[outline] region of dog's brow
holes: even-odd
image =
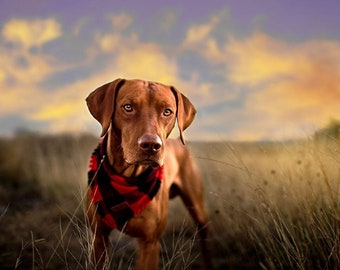
[[[148,88],[150,93],[154,93],[157,88],[157,85],[156,84],[152,82],[148,82],[147,88],[147,90]]]

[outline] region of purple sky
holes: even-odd
[[[0,135],[10,134],[21,128],[36,130],[43,132],[76,132],[87,131],[99,133],[100,128],[88,113],[84,101],[85,97],[96,87],[118,77],[139,78],[172,84],[179,88],[193,101],[199,112],[197,119],[187,133],[188,139],[203,140],[260,140],[289,138],[307,136],[333,119],[340,119],[340,110],[337,105],[340,98],[340,88],[337,83],[340,78],[340,30],[339,1],[319,1],[311,0],[289,1],[246,1],[242,0],[222,1],[111,1],[89,0],[82,1],[38,0],[2,0],[0,12],[0,52],[2,56],[2,64],[0,68]]]

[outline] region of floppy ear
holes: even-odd
[[[115,108],[115,101],[119,88],[124,84],[125,80],[121,79],[116,79],[116,80],[101,86],[93,91],[86,99],[87,105],[90,112],[95,119],[100,123],[102,127],[102,131],[101,136],[105,135],[110,126],[112,116],[113,116]]]
[[[182,133],[192,122],[193,121],[196,114],[196,109],[186,96],[185,96],[175,88],[171,86],[171,89],[176,98],[177,106],[177,113],[176,111],[177,122],[180,134],[180,138],[183,144],[185,144],[185,141]]]

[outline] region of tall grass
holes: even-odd
[[[207,163],[203,169],[206,178],[210,176],[210,180],[206,185],[215,199],[209,201],[209,209],[215,209],[214,234],[219,236],[221,246],[225,251],[225,256],[232,254],[237,254],[244,259],[257,261],[257,267],[264,269],[338,269],[340,257],[339,235],[340,231],[339,200],[340,166],[340,144],[338,140],[317,141],[313,140],[278,143],[238,144],[219,143],[210,154],[214,160],[224,161],[212,172],[212,165]]]
[[[189,144],[200,169],[204,182],[210,221],[210,243],[214,265],[218,269],[340,269],[340,226],[339,197],[340,169],[340,142],[336,139],[320,140],[308,139],[298,141],[269,143],[193,143]],[[13,138],[0,139],[0,269],[93,269],[88,257],[92,244],[92,238],[86,226],[84,196],[86,189],[86,176],[88,157],[97,143],[97,138],[88,135],[76,136],[69,135],[51,136],[32,134],[20,134]],[[163,236],[160,269],[200,269],[199,248],[195,227],[179,199],[171,201],[167,228]],[[136,242],[119,232],[114,230],[112,237],[111,269],[133,269],[137,246]]]
[[[262,266],[266,269],[340,269],[340,223],[339,200],[340,166],[339,151],[340,147],[339,142],[320,142],[310,141],[299,147],[299,156],[289,155],[291,160],[282,161],[288,168],[280,171],[282,172],[273,179],[280,182],[282,189],[281,193],[272,198],[267,195],[263,198],[263,209],[255,220],[255,226],[250,232],[252,238],[258,243],[258,247],[263,256]]]
[[[0,139],[0,146],[2,150],[0,154],[0,194],[4,194],[0,199],[0,269],[94,269],[89,260],[93,242],[91,234],[86,224],[85,194],[87,187],[87,169],[89,156],[98,142],[97,138],[87,135],[78,136],[68,135],[51,136],[28,133],[23,133],[13,138],[5,139]],[[187,230],[184,220],[178,231],[170,225],[169,230],[178,233],[178,237],[168,240],[174,241],[169,247],[167,242],[162,241],[162,249],[161,264],[163,269],[186,269],[192,264],[198,253],[193,252],[196,232]],[[119,232],[115,230],[112,235],[113,248],[110,260],[111,269],[133,269],[137,247],[136,242]]]

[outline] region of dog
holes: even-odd
[[[176,196],[180,196],[198,228],[201,241],[202,256],[205,267],[211,269],[211,263],[207,245],[207,237],[208,229],[203,187],[199,173],[188,150],[184,145],[183,131],[191,124],[195,117],[196,111],[190,100],[174,87],[164,85],[160,83],[136,80],[117,79],[98,88],[89,94],[86,100],[88,108],[93,117],[101,124],[102,130],[100,144],[91,157],[89,176],[89,189],[87,193],[87,220],[93,236],[91,261],[97,269],[105,269],[108,265],[110,249],[109,236],[112,229],[119,229],[129,236],[137,238],[139,246],[135,267],[139,270],[150,270],[158,268],[160,245],[159,240],[166,226],[169,199]],[[175,125],[176,121],[179,131],[179,139],[167,139]]]

